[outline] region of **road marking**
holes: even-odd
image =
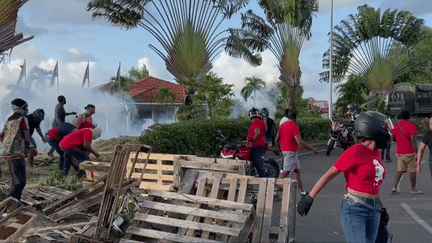
[[[432,234],[432,227],[430,226],[414,212],[406,203],[401,203],[401,206],[406,210],[409,215],[430,233]]]

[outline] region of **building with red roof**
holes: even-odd
[[[160,122],[176,120],[175,116],[177,112],[180,107],[184,106],[185,94],[183,87],[180,85],[153,77],[150,76],[144,79],[136,81],[130,85],[129,94],[135,102],[138,112],[139,119],[152,119],[156,123],[160,123]],[[171,91],[175,94],[175,99],[173,102],[169,102],[165,104],[157,103],[156,100],[156,96],[159,91],[161,87],[169,87]]]

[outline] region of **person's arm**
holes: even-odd
[[[29,128],[28,130],[29,126],[28,120],[27,118],[23,118],[23,126],[22,128],[24,136],[25,143],[27,144],[29,148],[32,148],[33,146],[30,141],[30,137]]]
[[[417,146],[417,141],[415,135],[412,135],[411,138],[411,143],[413,147],[416,152],[418,151]]]
[[[276,135],[275,142],[275,143],[279,150],[280,151],[282,152],[280,144],[280,137],[279,130]]]
[[[338,171],[333,165],[316,183],[310,192],[309,195],[311,198],[315,198],[324,187],[340,173],[339,169]]]
[[[305,148],[312,151],[315,154],[317,154],[317,150],[311,146],[309,145],[303,140],[302,139],[300,134],[298,134],[294,136],[299,146],[300,147]]]
[[[75,112],[71,112],[69,113],[65,113],[65,116],[74,115],[78,114]]]
[[[84,141],[84,146],[85,150],[93,154],[98,158],[100,157],[100,154],[93,149],[91,145],[91,142],[87,141]]]
[[[423,142],[421,142],[420,145],[420,147],[417,153],[417,171],[420,175],[422,172],[421,163],[423,155],[427,145]]]
[[[46,142],[46,141],[45,137],[44,137],[40,127],[36,127],[36,130],[39,135],[40,135],[41,139],[45,144]]]

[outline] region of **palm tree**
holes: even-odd
[[[135,81],[133,82],[144,79],[150,76],[149,70],[147,68],[145,64],[143,64],[143,66],[139,69],[133,67],[129,70],[128,71],[130,80],[131,79]]]
[[[100,0],[91,0],[88,5],[87,11],[93,11],[93,18],[103,18],[114,25],[127,29],[139,26],[143,28],[153,35],[163,48],[159,49],[152,44],[148,45],[162,58],[166,65],[166,69],[172,74],[179,83],[183,80],[195,79],[198,84],[202,83],[202,76],[212,69],[211,63],[223,47],[226,39],[223,35],[224,31],[219,31],[221,23],[247,4],[250,0],[134,0],[114,0],[110,1]],[[195,92],[195,87],[185,87],[186,99]]]
[[[15,34],[15,32],[17,21],[19,8],[20,8],[29,0],[3,0],[0,4],[0,12],[1,16],[0,21],[0,34],[1,38],[0,43],[0,62],[4,61],[4,56],[5,56],[4,52],[15,47],[16,46],[25,42],[29,40],[33,39],[33,36],[27,38],[23,38],[23,33]]]
[[[254,76],[255,77],[247,77],[245,78],[246,86],[244,86],[241,90],[241,94],[243,98],[247,101],[247,100],[252,94],[253,92],[254,102],[254,106],[255,108],[256,98],[256,91],[258,91],[263,89],[266,87],[266,83],[261,79]]]
[[[161,86],[158,91],[155,97],[155,99],[157,103],[165,103],[167,107],[167,103],[169,102],[174,102],[176,98],[176,94],[175,93],[171,91],[170,87],[166,86]]]
[[[250,10],[242,15],[242,28],[238,29],[230,29],[230,36],[227,42],[226,50],[231,56],[243,58],[252,65],[256,66],[261,64],[262,60],[259,52],[269,49],[279,62],[280,80],[290,87],[290,108],[297,109],[297,91],[300,86],[301,73],[299,59],[302,46],[311,37],[311,26],[314,13],[318,11],[318,4],[316,0],[300,0],[282,1],[260,0],[259,3],[266,15],[267,22],[262,18],[255,14]]]
[[[395,79],[399,77],[408,71],[409,54],[417,43],[421,40],[423,20],[415,18],[410,12],[393,10],[394,11],[386,10],[382,15],[380,9],[375,10],[374,8],[365,5],[358,8],[359,13],[355,15],[349,15],[347,20],[343,20],[339,25],[335,27],[334,35],[333,56],[333,82],[339,82],[344,79],[346,74],[354,74],[360,77],[369,89],[374,92],[376,97],[387,93],[392,90]],[[329,50],[324,54],[323,65],[325,68],[329,68]],[[321,81],[328,81],[328,71],[321,73]]]
[[[367,101],[367,97],[369,93],[369,89],[367,87],[362,81],[361,77],[357,76],[358,75],[351,74],[348,78],[347,82],[339,85],[336,87],[338,98],[335,104],[336,110],[337,110],[343,113],[347,110],[347,105],[353,103],[359,105],[359,106],[363,104]]]

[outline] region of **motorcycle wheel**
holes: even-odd
[[[340,144],[342,145],[343,150],[347,150],[348,149],[348,145],[349,144],[345,143]]]
[[[326,155],[329,156],[334,147],[335,141],[334,139],[330,139],[330,140],[327,146],[327,150]]]
[[[267,177],[272,178],[278,178],[279,176],[280,170],[279,166],[275,160],[273,159],[267,159],[269,160],[265,161],[264,160],[263,167],[267,175]]]

